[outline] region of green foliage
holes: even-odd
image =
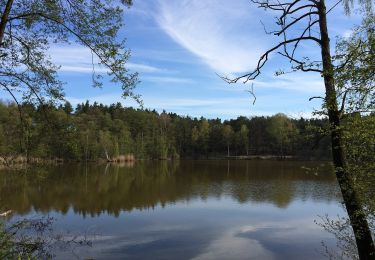
[[[54,255],[54,249],[58,248],[68,250],[72,250],[73,248],[87,246],[92,246],[92,242],[86,238],[86,235],[81,238],[79,236],[68,233],[57,233],[53,228],[54,218],[46,216],[46,217],[23,219],[15,221],[10,221],[6,223],[0,220],[0,259],[49,259],[53,259]]]
[[[244,123],[236,134],[236,143],[240,150],[244,151],[245,154],[248,155],[249,149],[249,132],[248,128]]]
[[[334,58],[338,64],[335,72],[336,84],[339,96],[343,105],[342,106],[346,113],[361,112],[375,112],[375,76],[374,71],[375,49],[375,15],[368,15],[363,21],[361,25],[355,28],[352,33],[348,38],[340,38],[336,47],[336,55]]]
[[[372,0],[358,0],[359,3],[366,12],[371,13],[372,11],[373,6],[372,5]],[[353,0],[343,0],[344,8],[347,14],[350,14],[351,10],[355,7],[354,6],[355,1]]]
[[[15,93],[20,92],[24,101],[44,104],[46,99],[55,100],[63,99],[64,94],[61,81],[57,78],[58,65],[53,64],[48,54],[48,49],[52,43],[78,43],[89,49],[99,62],[93,63],[93,86],[101,86],[103,75],[95,73],[95,68],[99,66],[105,67],[111,80],[120,84],[123,90],[123,95],[132,97],[138,100],[138,96],[133,93],[133,89],[138,81],[137,74],[130,74],[125,65],[131,52],[125,47],[125,40],[119,40],[119,31],[123,24],[123,8],[130,5],[132,1],[121,1],[109,0],[105,1],[71,0],[58,1],[52,0],[31,1],[27,0],[16,0],[10,1],[0,0],[1,11],[0,34],[0,85],[3,90],[8,92],[18,103]],[[70,111],[68,103],[65,108]],[[5,8],[8,4],[9,9]]]
[[[337,88],[341,97],[343,122],[342,129],[347,155],[349,172],[353,172],[353,178],[356,188],[364,199],[363,203],[368,207],[370,214],[375,215],[374,198],[375,192],[371,185],[375,180],[375,138],[375,118],[374,114],[375,110],[375,75],[374,71],[375,49],[375,16],[370,13],[365,16],[361,25],[354,28],[351,35],[346,38],[340,38],[337,44],[336,49],[337,54],[334,58],[338,64],[336,71],[336,78]]]
[[[374,187],[375,177],[375,131],[375,115],[361,116],[358,114],[353,114],[345,118],[343,127],[344,131],[344,139],[348,156],[348,167],[353,174],[353,177],[357,190],[360,194],[368,213],[374,218],[375,216],[375,191]]]
[[[267,126],[267,131],[276,142],[280,149],[280,154],[283,155],[286,150],[287,152],[286,148],[291,146],[292,144],[293,146],[293,140],[297,135],[297,130],[294,124],[286,115],[280,113],[271,117],[270,123],[268,127]]]
[[[375,177],[375,113],[375,76],[374,72],[375,48],[375,16],[368,12],[361,25],[354,28],[351,35],[346,38],[339,38],[336,48],[337,55],[334,58],[338,65],[335,72],[336,80],[336,85],[341,103],[341,114],[342,122],[341,126],[343,142],[345,146],[347,158],[347,169],[353,182],[354,188],[358,195],[360,200],[369,225],[370,231],[373,235],[375,231],[375,191],[374,187]],[[349,219],[345,217],[335,220],[325,217],[321,225],[336,237],[339,242],[338,246],[342,249],[343,255],[339,257],[358,259],[358,255],[355,237],[353,235]],[[328,251],[327,252],[331,258],[336,257]]]
[[[325,120],[290,119],[283,115],[277,115],[270,117],[239,118],[223,122],[218,119],[212,119],[183,117],[172,113],[158,113],[154,111],[129,108],[125,108],[118,104],[107,106],[96,103],[91,104],[87,102],[78,105],[74,112],[64,106],[36,106],[29,103],[21,104],[22,111],[28,111],[23,120],[29,120],[22,135],[20,131],[21,125],[17,105],[0,103],[0,146],[0,156],[7,157],[14,157],[19,154],[31,158],[61,158],[69,160],[94,160],[112,158],[120,155],[133,154],[139,159],[152,159],[222,157],[228,154],[228,147],[231,155],[280,155],[280,144],[284,154],[305,157],[327,157],[327,151],[330,143],[325,140],[320,147],[316,141],[317,137],[308,130],[309,125],[322,126],[326,124]],[[314,145],[320,149],[314,150]]]
[[[52,258],[50,250],[52,239],[46,235],[50,230],[52,222],[52,218],[41,218],[43,219],[25,220],[18,221],[12,224],[6,224],[0,220],[0,259],[42,259]],[[34,235],[30,234],[35,231]]]
[[[226,124],[222,129],[222,134],[224,139],[228,146],[229,145],[232,143],[234,134],[233,127],[232,129],[231,125]]]

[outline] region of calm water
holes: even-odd
[[[0,171],[0,196],[2,207],[14,210],[13,218],[46,215],[55,217],[54,229],[71,234],[87,234],[93,242],[93,247],[77,247],[72,250],[55,252],[58,259],[72,259],[72,257],[100,259],[297,259],[324,259],[322,241],[329,246],[334,247],[336,240],[313,221],[320,220],[318,216],[328,214],[333,217],[339,214],[343,215],[337,183],[329,167],[318,163],[304,162],[252,161],[182,161],[178,162],[147,162],[130,165],[67,165],[30,170],[20,173]]]

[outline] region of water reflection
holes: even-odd
[[[34,213],[48,214],[56,219],[55,230],[71,231],[75,233],[94,233],[92,248],[77,248],[75,254],[82,259],[281,259],[319,259],[322,239],[328,245],[335,245],[336,240],[313,223],[318,215],[343,213],[339,203],[340,197],[335,178],[329,166],[308,162],[252,161],[165,161],[147,162],[119,165],[62,165],[53,167],[35,168],[20,173],[0,171],[0,201],[3,209],[11,209],[16,213],[29,216]],[[71,252],[57,252],[57,259],[72,259]]]
[[[57,211],[66,214],[71,207],[76,214],[88,215],[98,215],[102,213],[106,213],[118,216],[121,211],[131,211],[135,209],[151,209],[159,205],[163,207],[168,204],[174,204],[178,202],[186,202],[201,199],[229,197],[240,203],[270,203],[280,208],[286,208],[293,200],[336,201],[340,198],[335,179],[329,166],[319,165],[318,171],[307,171],[302,167],[316,167],[317,163],[307,162],[221,161],[191,161],[171,162],[162,161],[158,162],[138,162],[134,165],[82,165],[63,165],[52,167],[34,169],[21,173],[0,171],[0,196],[3,208],[10,209],[19,214],[26,214],[33,209],[39,212]]]

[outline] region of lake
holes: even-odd
[[[176,259],[325,259],[323,243],[334,250],[336,243],[335,238],[316,223],[325,214],[335,218],[338,214],[346,216],[341,203],[341,197],[335,177],[328,163],[279,161],[182,161],[152,161],[138,162],[120,165],[70,164],[35,168],[20,172],[1,170],[0,175],[0,201],[3,209],[11,209],[13,213],[10,221],[24,217],[33,218],[41,216],[49,216],[54,218],[53,228],[55,232],[61,232],[67,235],[86,235],[92,242],[92,246],[77,246],[68,250],[54,250],[58,259]]]

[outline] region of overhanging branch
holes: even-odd
[[[105,65],[117,79],[127,86],[128,83],[123,79],[122,75],[119,75],[112,67],[108,62],[104,60],[100,53],[86,40],[72,29],[57,18],[51,17],[43,13],[38,12],[35,12],[31,13],[26,13],[15,16],[8,19],[8,21],[20,19],[26,19],[27,17],[34,16],[38,16],[50,21],[51,21],[61,26],[66,30],[77,38],[80,42],[91,50],[99,59],[101,64]]]
[[[232,84],[233,83],[237,83],[239,80],[244,79],[243,83],[245,83],[251,80],[253,80],[260,75],[261,71],[260,71],[267,61],[270,54],[279,48],[288,44],[293,43],[297,41],[307,40],[311,40],[319,44],[321,44],[320,39],[317,38],[312,36],[307,36],[305,37],[300,37],[282,41],[278,44],[264,53],[259,59],[255,70],[251,72],[235,78],[233,79],[226,77],[220,76],[222,79],[228,83]]]

